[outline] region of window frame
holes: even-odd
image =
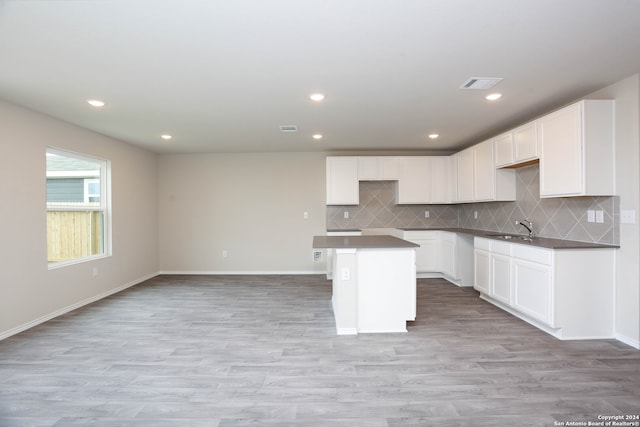
[[[94,176],[87,178],[85,173],[79,173],[77,177],[85,178],[83,184],[83,198],[85,205],[67,205],[63,202],[48,202],[45,196],[45,204],[46,212],[53,211],[88,212],[102,212],[102,249],[101,253],[58,261],[49,261],[49,253],[47,248],[47,261],[49,270],[77,264],[112,256],[111,209],[111,162],[107,159],[48,146],[46,150],[46,155],[51,154],[99,164],[99,166]],[[100,200],[93,205],[89,205],[88,183],[98,179],[100,183]],[[46,181],[50,178],[63,177],[73,177],[74,174],[49,172],[45,164]],[[46,243],[48,249],[49,233],[49,227],[47,223],[47,232]]]

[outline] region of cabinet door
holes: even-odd
[[[415,157],[402,157],[400,160],[400,175],[398,181],[397,203],[402,204],[425,204],[430,202],[430,158],[423,156],[417,156]]]
[[[525,314],[550,326],[554,327],[553,304],[552,287],[553,287],[551,266],[535,263],[529,261],[513,258],[513,288],[514,292],[513,299],[513,307]]]
[[[430,158],[430,184],[431,196],[430,203],[450,203],[449,186],[449,158],[445,156],[434,156]]]
[[[492,272],[491,291],[491,296],[497,300],[506,304],[511,304],[511,260],[510,256],[498,254],[492,254],[491,257]]]
[[[489,140],[474,146],[474,181],[475,187],[474,196],[474,200],[478,201],[495,200],[495,164],[493,154],[493,140]]]
[[[420,245],[420,247],[416,248],[416,270],[418,273],[435,272],[440,272],[441,270],[439,239],[417,239],[419,240],[412,239],[411,241]]]
[[[357,168],[358,172],[358,179],[362,181],[369,181],[378,179],[378,157],[358,157],[358,164]]]
[[[513,164],[514,159],[513,140],[513,132],[508,132],[495,138],[494,137],[495,153],[495,166],[500,167],[509,165]]]
[[[392,156],[384,156],[382,157],[377,157],[378,171],[378,179],[383,180],[399,180],[399,158]]]
[[[489,252],[484,250],[476,249],[474,251],[474,288],[480,292],[488,295],[490,294],[491,272],[491,256]]]
[[[581,104],[575,104],[539,119],[540,145],[541,150],[540,157],[540,196],[548,196],[575,195],[583,192],[583,160],[581,122],[582,111]]]
[[[536,122],[531,122],[518,128],[513,131],[514,159],[514,163],[537,159],[538,157],[538,150],[537,129]]]
[[[393,180],[398,180],[398,157],[392,156],[368,156],[366,157],[358,157],[358,179],[362,181]]]
[[[441,241],[442,266],[442,273],[447,276],[453,279],[458,279],[457,268],[457,256],[456,249],[455,234],[449,233],[444,233]],[[445,234],[452,234],[452,236],[445,236]]]
[[[457,153],[457,201],[462,202],[474,201],[474,159],[473,146]]]
[[[326,183],[327,205],[359,205],[358,162],[358,157],[327,157],[326,162]]]

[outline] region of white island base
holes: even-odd
[[[333,289],[332,298],[337,334],[342,335],[364,333],[385,333],[406,332],[406,322],[416,319],[416,285],[415,248],[349,248],[347,249],[335,249],[333,261]]]

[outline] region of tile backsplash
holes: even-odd
[[[398,205],[394,204],[397,183],[393,181],[360,181],[360,206],[327,206],[327,229],[402,228],[450,228],[454,227],[469,228],[497,232],[525,234],[526,230],[521,226],[515,224],[516,220],[528,219],[533,222],[535,234],[539,236],[607,244],[619,244],[619,196],[557,198],[539,199],[539,165],[532,165],[516,169],[516,201],[508,202],[492,202],[449,205]],[[604,223],[587,222],[587,210],[603,211]],[[349,218],[344,219],[344,212],[349,212]],[[427,210],[429,217],[424,217]]]

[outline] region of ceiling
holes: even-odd
[[[392,150],[453,151],[480,141],[640,71],[640,0],[123,0],[0,0],[0,98],[159,153]],[[503,77],[492,90],[460,90],[469,77]],[[317,91],[327,94],[324,102],[314,103],[307,95]],[[107,103],[98,110],[85,102],[94,97]],[[504,94],[499,101],[489,102],[484,96],[493,91]],[[297,125],[298,132],[281,133],[279,125]],[[319,142],[311,138],[313,132],[325,135]],[[169,142],[159,137],[164,133],[174,136]],[[434,141],[426,136],[435,132],[441,136]]]

